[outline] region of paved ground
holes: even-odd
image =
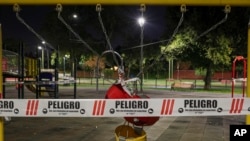
[[[116,127],[124,123],[124,118],[23,118],[13,117],[10,122],[6,122],[4,126],[5,132],[4,130],[5,141],[115,141],[116,139],[114,133]],[[144,129],[147,135],[147,141],[229,141],[229,126],[232,124],[245,124],[245,116],[210,116],[206,117],[173,117],[161,118],[157,123],[152,126],[146,127]],[[164,90],[144,90],[144,94],[148,95],[149,97],[156,98],[181,97],[230,97],[230,94],[221,94],[199,93],[193,91],[187,92],[180,92]],[[103,98],[105,95],[105,89],[102,89],[97,93],[95,89],[85,88],[77,88],[77,98]],[[60,98],[73,98],[73,89],[68,87],[64,88],[60,88]],[[17,90],[13,87],[8,87],[6,91],[6,98],[17,98]],[[35,98],[35,94],[31,93],[25,88],[25,98]],[[46,95],[44,98],[48,98]]]

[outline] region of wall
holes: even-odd
[[[175,70],[173,74],[173,78],[176,79],[203,79],[204,76],[196,75],[194,70]],[[218,80],[222,79],[231,80],[232,78],[232,73],[230,72],[215,72],[213,75],[212,79],[214,80]]]

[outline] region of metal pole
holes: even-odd
[[[171,79],[173,80],[174,79],[173,76],[173,70],[174,72],[173,63],[173,59],[171,59]]]
[[[55,69],[55,79],[56,83],[58,80],[58,63],[59,51],[59,47],[58,45],[57,50],[53,50],[56,51],[55,66],[54,71]],[[59,90],[59,85],[57,84],[55,84],[54,93],[54,98],[58,98],[59,96],[59,92],[58,94]]]
[[[2,70],[2,43],[3,45],[2,40],[2,27],[0,23],[0,67],[1,65],[0,70],[0,75],[1,73],[0,78],[0,84],[1,82],[0,87],[0,99],[2,99],[2,92],[3,86],[2,81],[3,83],[2,79],[3,81]],[[0,117],[0,141],[4,141],[4,118],[2,117]]]
[[[42,46],[42,59],[41,68],[44,69],[44,48]]]
[[[47,59],[46,57],[47,61],[47,69],[51,68],[50,67],[49,53],[45,42],[44,47],[45,51],[46,49],[46,55]]]
[[[40,59],[37,59],[38,75],[37,73],[36,78],[36,83],[37,81],[36,86],[36,99],[38,99],[40,94],[40,89],[41,91],[40,86],[39,84],[38,84],[40,76],[41,70],[41,63]]]
[[[140,65],[141,79],[141,92],[143,92],[143,87],[142,89],[143,85],[143,74],[144,76],[143,67],[143,25],[141,28],[141,44],[140,42],[141,47],[141,51],[140,52],[141,56],[140,61]]]
[[[65,76],[65,57],[63,57],[63,67],[64,73],[63,71],[63,76]]]
[[[20,78],[21,76],[21,81],[24,82],[24,77],[25,73],[24,75],[25,68],[24,59],[24,45],[22,41],[21,46],[21,74]],[[24,96],[24,85],[18,85],[21,86],[21,97],[23,100]]]
[[[41,56],[41,67],[40,65],[41,69],[44,69],[44,47],[39,45],[38,47],[39,51],[40,49],[42,53]]]
[[[76,79],[77,67],[76,68],[77,61],[75,57],[74,60],[73,72],[74,76],[73,74],[75,82],[74,83],[74,99],[76,99],[76,91],[77,87],[76,83]]]
[[[232,68],[232,84],[231,93],[231,97],[234,97],[234,85],[235,79],[234,81],[235,77],[235,61],[233,61]]]
[[[19,44],[19,48],[18,63],[18,82],[22,81],[21,80],[21,76],[20,78],[21,74],[21,72],[22,60],[21,62],[22,58],[22,54],[21,56],[22,52],[21,54],[22,50],[21,52],[22,48],[21,50],[22,47],[20,42]],[[18,94],[18,98],[21,98],[20,84],[15,85],[17,86]]]
[[[250,74],[250,22],[249,20],[248,27],[248,40],[247,55],[247,74]],[[250,84],[249,79],[250,81],[250,75],[247,75],[247,96],[249,99],[250,95]],[[246,115],[246,124],[249,125],[250,125],[250,115]]]
[[[168,60],[169,62],[169,81],[171,77],[171,70],[170,59]]]
[[[143,43],[144,37],[143,39],[144,35],[144,20],[143,23],[140,23],[141,31],[140,37],[141,39],[140,45],[141,47],[140,55],[141,53],[140,64],[141,79],[141,82],[140,91],[143,92],[143,81],[144,77],[143,66],[143,57],[144,59],[143,53],[144,55],[143,50]],[[141,14],[141,18],[143,18],[145,10],[146,10],[146,6],[143,4],[141,4],[140,8]]]

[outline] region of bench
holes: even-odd
[[[192,82],[175,82],[171,84],[171,90],[174,90],[176,88],[181,88],[194,89],[194,83]]]

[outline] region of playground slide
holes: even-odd
[[[27,84],[29,85],[25,85],[28,90],[34,93],[36,93],[36,85],[34,84]]]
[[[47,92],[50,97],[53,97],[54,95],[54,91],[53,93],[54,90],[50,87],[41,87],[42,94],[41,92],[40,95],[43,95],[43,92]],[[29,85],[25,85],[28,90],[34,93],[36,93],[36,85],[34,84],[27,84]]]

